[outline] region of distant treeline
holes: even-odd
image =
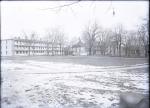
[[[149,49],[149,21],[144,19],[143,22],[143,24],[139,25],[137,30],[134,30],[130,31],[125,29],[122,24],[117,25],[115,28],[111,29],[107,29],[102,27],[97,23],[96,22],[90,25],[86,25],[82,33],[81,34],[80,38],[83,44],[83,46],[78,46],[80,47],[84,47],[88,55],[102,55],[117,56],[136,57],[148,57]],[[78,39],[73,39],[70,41],[68,41],[68,39],[63,30],[62,32],[59,28],[55,28],[55,29],[48,30],[45,35],[42,39],[38,38],[38,35],[34,32],[29,35],[27,35],[24,31],[23,36],[25,39],[34,40],[43,40],[51,43],[52,45],[57,43],[60,47],[60,49],[64,49],[61,51],[69,52],[68,55],[71,55],[72,53],[72,47],[76,42],[77,44]]]

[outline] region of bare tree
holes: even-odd
[[[121,55],[121,51],[123,43],[122,40],[123,40],[124,32],[125,32],[123,28],[122,24],[118,24],[120,25],[116,25],[118,26],[116,27],[114,32],[115,34],[114,39],[116,43],[117,51],[120,57]]]
[[[130,56],[131,48],[131,46],[132,40],[130,36],[132,36],[131,32],[129,35],[129,30],[128,32],[124,39],[124,46],[125,56]]]
[[[108,29],[101,29],[97,38],[97,47],[99,47],[99,49],[102,55],[105,55],[107,51],[107,54],[112,51],[109,50],[111,50],[110,46],[111,48],[110,41],[111,43],[111,38],[110,37],[112,36],[112,32]]]
[[[48,31],[47,32],[46,38],[47,40],[47,44],[48,42],[47,47],[47,55],[49,55],[49,51],[48,48],[50,44],[51,46],[52,50],[51,48],[52,55],[56,55],[54,54],[59,52],[61,56],[63,53],[63,45],[65,44],[66,38],[64,33],[58,28],[54,28]],[[59,51],[57,48],[59,44]]]
[[[54,47],[56,42],[55,33],[54,31],[49,31],[51,30],[47,31],[46,37],[45,37],[47,41],[47,56],[48,54],[49,56],[50,51],[52,55],[54,55]],[[51,44],[51,52],[49,49],[49,48]]]
[[[107,32],[107,39],[108,49],[108,53],[111,57],[112,56],[116,55],[116,48],[117,46],[115,38],[114,39],[115,35],[114,32],[111,30],[107,30],[108,34]]]
[[[146,57],[148,56],[149,42],[149,37],[148,30],[149,30],[148,26],[148,22],[147,22],[143,24],[139,27],[138,32],[139,37],[140,35],[140,39],[144,48],[145,52],[144,50],[145,54],[145,58]]]
[[[95,47],[96,39],[100,32],[99,31],[99,27],[97,23],[95,22],[94,24],[90,25],[87,26],[83,32],[83,39],[85,43],[88,50],[89,55],[94,55],[95,49]]]
[[[56,36],[56,40],[59,45],[59,48],[60,52],[59,50],[61,56],[62,54],[63,56],[63,47],[67,39],[66,38],[64,33],[60,31],[58,31]]]
[[[125,56],[129,56],[127,57],[134,56],[140,56],[140,46],[139,37],[137,35],[136,31],[128,31],[128,32],[124,39],[124,44]]]
[[[37,34],[34,32],[32,32],[32,33],[28,35],[24,32],[23,31],[24,38],[25,36],[26,45],[28,48],[28,53],[29,57],[31,54],[31,50],[34,55],[35,46],[35,43],[37,39]]]

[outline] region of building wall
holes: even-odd
[[[60,51],[60,47],[59,44],[53,44],[53,45],[50,43],[43,41],[36,41],[36,40],[31,42],[30,40],[20,39],[11,39],[7,40],[2,40],[1,43],[1,56],[29,56],[44,55],[62,55],[64,54],[63,49],[63,48],[62,46]]]
[[[46,55],[48,50],[51,48],[48,48],[52,46],[47,46],[47,44],[43,42],[39,42],[35,41],[36,42],[31,42],[23,40],[15,40],[15,55],[25,56],[29,56],[30,54],[30,56],[39,55]]]
[[[14,41],[11,39],[7,39],[9,40],[2,40],[1,43],[1,56],[12,56],[14,53],[13,48],[14,50]]]

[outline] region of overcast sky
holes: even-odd
[[[26,1],[11,1],[13,2],[6,1],[2,1],[1,4],[1,37],[2,39],[11,38],[15,36],[20,36],[23,31],[29,33],[33,31],[37,32],[41,38],[44,34],[46,30],[50,30],[52,28],[58,27],[64,31],[65,33],[69,38],[82,36],[81,35],[81,33],[86,25],[95,21],[97,21],[102,27],[106,28],[110,28],[114,27],[117,23],[122,23],[124,27],[128,30],[136,29],[137,25],[141,23],[142,18],[145,18],[148,14],[148,1],[141,2],[137,1],[131,1],[133,2],[127,1],[109,1],[105,2],[99,1],[82,1],[73,5],[61,8],[49,9],[45,9],[47,8],[51,8],[56,7],[60,5],[71,3],[76,1],[66,1],[68,2],[62,1],[58,2],[58,1]],[[115,13],[114,17],[113,15],[113,8],[115,12]]]

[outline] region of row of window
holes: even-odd
[[[28,54],[29,52],[30,51],[28,51],[16,51],[16,54]],[[31,53],[45,53],[45,51],[31,51],[30,52]]]
[[[34,46],[29,48],[36,49],[46,49],[48,48],[46,47],[38,47]],[[22,49],[23,47],[23,49],[28,48],[30,47],[26,46],[16,46],[16,48]],[[59,47],[53,47],[55,49],[59,49]],[[50,47],[47,49],[52,49],[52,47]],[[7,47],[7,46],[6,45],[6,47]]]
[[[47,45],[49,44],[35,44],[23,43],[24,42],[20,43],[16,43],[15,41],[15,45],[20,45],[24,46],[22,45],[31,46],[39,46],[37,47],[42,46],[51,46],[53,45],[51,44]],[[58,46],[60,45],[56,44],[54,45],[52,46]]]
[[[15,48],[24,49],[28,48],[29,50],[29,47],[25,46],[16,46],[17,47]],[[30,47],[30,48],[35,49],[46,49],[46,47]]]
[[[43,46],[48,46],[46,45],[33,44],[29,45],[31,44],[20,43],[20,44],[15,43],[15,45],[24,46],[38,46],[36,47]],[[49,46],[51,46],[50,44]],[[58,45],[57,44],[57,46],[58,46]]]
[[[30,44],[31,42],[27,41],[26,42],[24,41],[15,41],[16,44]],[[43,45],[47,45],[47,43],[43,42],[32,42],[33,44],[38,44]]]
[[[16,54],[28,54],[29,52],[30,51],[28,51],[16,51]],[[47,53],[47,51],[31,51],[30,52],[31,53]],[[58,53],[58,51],[55,51],[55,53]]]
[[[30,47],[28,46],[33,47],[47,47],[45,48],[49,47],[53,47],[49,45],[50,46],[47,46],[43,45],[45,46],[39,45],[22,45],[18,44],[20,45],[14,45],[17,47]],[[60,47],[58,45],[56,46],[52,46],[55,47]]]

